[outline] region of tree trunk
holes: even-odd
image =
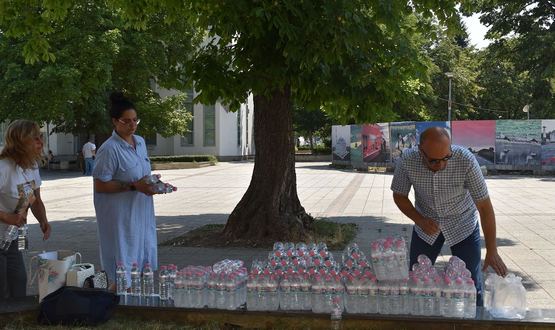
[[[309,231],[313,218],[307,214],[301,205],[297,194],[294,152],[294,137],[292,123],[292,110],[290,89],[288,85],[284,90],[274,90],[269,97],[254,95],[254,138],[256,149],[254,170],[248,190],[230,215],[223,233],[231,240],[245,240],[255,243],[262,243],[274,240],[291,241],[295,242],[304,240],[309,238]]]
[[[311,133],[309,136],[310,146],[310,150],[312,154],[314,151],[313,140],[313,136]]]

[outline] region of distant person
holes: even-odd
[[[150,185],[141,180],[152,172],[144,138],[134,134],[140,121],[135,105],[120,93],[112,93],[111,98],[110,118],[114,129],[111,137],[98,149],[95,166],[93,170],[94,186],[94,204],[97,221],[100,250],[101,266],[106,272],[111,283],[115,283],[115,275],[116,263],[122,262],[127,270],[127,285],[130,285],[130,270],[133,263],[137,262],[141,270],[147,261],[155,271],[158,263],[157,254],[157,238],[153,199],[154,190]],[[110,289],[116,289],[114,284]]]
[[[536,153],[531,152],[531,153],[526,156],[526,163],[528,166],[531,162],[532,164],[535,158],[536,154]]]
[[[480,230],[478,223],[478,213],[479,213],[487,250],[483,266],[483,270],[490,266],[500,275],[506,275],[507,269],[497,251],[495,215],[481,170],[474,156],[464,147],[452,146],[448,132],[442,127],[432,127],[425,130],[420,138],[420,147],[412,149],[407,149],[396,166],[391,188],[394,200],[399,209],[415,223],[410,246],[410,267],[416,263],[418,255],[425,254],[434,263],[444,244],[448,244],[453,255],[463,260],[470,271],[478,293],[478,305],[482,306],[481,285],[482,281],[480,263],[481,259]],[[415,196],[415,205],[407,198],[412,186]]]
[[[510,151],[510,149],[503,149],[500,153],[500,162],[503,163],[507,164],[508,162],[508,154]]]
[[[93,139],[89,139],[88,142],[83,145],[82,152],[85,164],[85,172],[84,174],[88,176],[92,175],[92,171],[94,167],[95,158],[96,150],[96,146]]]
[[[41,178],[39,173],[38,164],[42,158],[43,140],[37,123],[26,120],[16,120],[9,125],[5,135],[5,145],[0,154],[0,231],[2,235],[10,224],[20,227],[26,224],[29,207],[38,221],[45,241],[50,236],[51,228],[48,222],[44,205],[40,194]],[[25,297],[27,281],[24,261],[16,240],[11,243],[7,251],[0,251],[0,300],[9,302],[14,298]]]

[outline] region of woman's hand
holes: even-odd
[[[154,188],[152,185],[145,182],[144,178],[143,178],[138,181],[132,183],[136,190],[146,195],[151,196],[155,194]]]
[[[4,222],[10,225],[14,225],[18,227],[19,227],[23,226],[26,222],[26,213],[25,211],[25,215],[13,213],[6,213],[5,216]]]

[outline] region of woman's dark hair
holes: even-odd
[[[113,92],[110,96],[111,105],[110,110],[110,114],[111,118],[117,119],[121,118],[124,111],[131,110],[136,110],[135,105],[120,92]]]

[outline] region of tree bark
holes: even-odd
[[[224,230],[225,236],[231,240],[246,240],[256,244],[276,240],[299,242],[310,238],[310,229],[313,219],[303,208],[298,197],[296,184],[294,140],[292,121],[292,109],[290,87],[286,86],[283,90],[274,90],[270,96],[254,95],[254,138],[256,149],[254,171],[247,191],[229,217]]]

